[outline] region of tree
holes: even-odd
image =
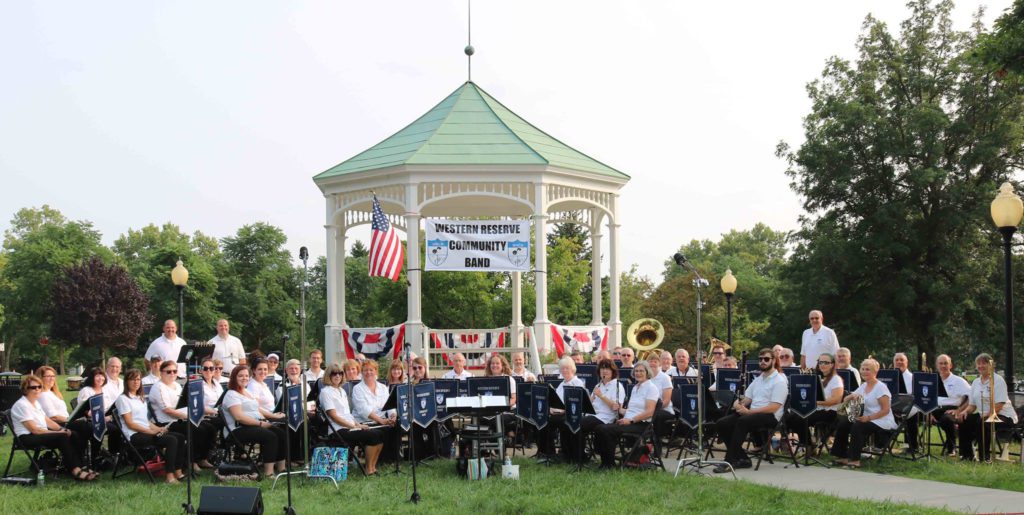
[[[60,361],[60,373],[64,375],[64,346],[70,344],[85,347],[99,347],[100,362],[104,360],[108,348],[134,349],[138,336],[153,322],[148,310],[149,300],[124,268],[115,264],[107,265],[96,255],[80,263],[66,268],[63,276],[55,281],[52,290],[53,305],[50,334],[61,344]]]
[[[591,269],[589,260],[580,260],[580,246],[577,240],[559,236],[547,246],[548,282],[548,312],[550,320],[558,324],[573,325],[588,325],[591,320],[589,287]]]
[[[990,34],[984,34],[980,36],[977,54],[987,65],[996,70],[997,77],[1003,77],[1008,74],[1012,74],[1019,78],[1024,75],[1024,0],[1016,0],[995,23],[995,30]]]
[[[1021,169],[1024,146],[1022,87],[1019,80],[996,82],[981,63],[970,57],[980,31],[980,23],[971,33],[952,30],[951,1],[914,0],[898,36],[891,35],[884,24],[869,16],[857,44],[860,56],[854,62],[832,57],[820,78],[807,86],[813,109],[804,119],[805,142],[795,151],[781,142],[776,154],[789,163],[787,173],[807,212],[794,238],[795,250],[784,274],[787,291],[786,317],[793,334],[804,327],[804,316],[811,307],[822,308],[844,344],[852,342],[863,353],[915,349],[933,356],[937,349],[969,348],[976,341],[999,341],[989,319],[1000,312],[992,297],[999,284],[990,282],[1000,253],[987,209],[998,185]]]
[[[264,344],[277,345],[282,334],[295,330],[299,324],[296,315],[299,305],[298,286],[288,251],[284,247],[288,239],[280,229],[265,223],[256,223],[241,227],[233,237],[222,238],[223,257],[217,268],[219,280],[219,301],[230,320],[238,322],[236,332],[249,349],[262,349]]]
[[[53,306],[51,293],[54,280],[62,274],[64,268],[95,255],[107,260],[111,259],[110,252],[100,242],[101,235],[87,221],[69,221],[56,210],[45,206],[37,209],[24,207],[16,213],[4,237],[3,254],[6,260],[0,285],[0,304],[4,304],[8,327],[7,359],[22,358],[39,362],[46,361],[46,349],[35,344],[40,337],[46,336]]]

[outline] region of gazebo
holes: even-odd
[[[547,265],[545,239],[548,223],[572,222],[584,224],[591,233],[593,301],[591,325],[602,325],[602,309],[600,252],[602,223],[607,224],[609,243],[610,301],[609,338],[614,346],[620,344],[619,279],[620,271],[618,193],[630,177],[570,147],[520,118],[470,80],[462,85],[417,120],[371,148],[313,177],[325,198],[328,278],[326,340],[327,360],[341,359],[341,330],[346,327],[345,245],[348,229],[371,222],[371,204],[374,191],[391,223],[407,235],[408,312],[404,337],[419,353],[424,327],[421,315],[421,220],[425,217],[500,218],[513,219],[532,218],[534,235],[534,267],[536,291],[536,317],[533,324],[540,352],[549,348],[550,328],[547,306]],[[513,308],[508,329],[517,347],[521,345],[524,325],[521,314],[521,272],[512,272]]]

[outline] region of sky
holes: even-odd
[[[466,81],[467,2],[445,0],[272,2],[238,1],[135,2],[15,1],[0,6],[0,232],[19,208],[51,205],[72,219],[92,221],[107,245],[131,228],[168,222],[221,239],[247,223],[266,222],[284,229],[293,255],[306,245],[313,256],[325,254],[324,199],[311,177],[383,140],[430,109]],[[666,259],[690,239],[716,239],[731,229],[744,230],[761,221],[776,230],[794,230],[802,208],[773,149],[781,139],[796,147],[802,140],[801,120],[810,110],[804,86],[819,76],[829,56],[855,57],[855,42],[869,12],[895,31],[908,12],[900,0],[807,0],[722,2],[553,0],[477,1],[472,6],[473,81],[523,118],[571,146],[631,176],[620,197],[623,269],[635,263],[640,273],[658,281]],[[958,1],[954,27],[966,30],[979,6],[985,5],[987,27],[1012,1]],[[368,240],[368,228],[363,225],[348,236]]]

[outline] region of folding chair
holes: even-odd
[[[620,469],[631,468],[634,463],[637,469],[646,470],[651,470],[658,468],[665,470],[662,458],[661,442],[659,438],[655,435],[653,421],[651,422],[643,422],[644,426],[643,431],[639,433],[625,433],[619,436],[618,445],[620,460],[619,465]],[[662,400],[658,399],[655,408],[655,413],[662,409]],[[648,462],[641,461],[646,454]]]
[[[348,450],[348,454],[350,461],[354,461],[361,472],[366,476],[366,471],[364,466],[355,452],[356,448],[334,429],[326,412],[319,403],[317,403],[315,420],[310,418],[311,425],[310,428],[316,432],[321,441],[332,444],[344,447]],[[357,448],[364,457],[366,453],[365,446],[361,445]]]
[[[917,456],[911,456],[907,457],[894,455],[892,451],[899,438],[899,434],[905,434],[908,429],[908,419],[913,408],[913,396],[909,394],[900,394],[892,401],[890,409],[898,423],[897,429],[888,432],[888,445],[879,445],[876,441],[876,445],[880,452],[869,451],[867,453],[878,457],[879,461],[887,454],[891,456],[910,461],[916,461]],[[928,425],[926,424],[919,424],[919,427]]]
[[[1016,412],[1018,421],[1015,425],[1000,424],[996,426],[996,436],[995,440],[998,448],[997,450],[1003,459],[1007,459],[1011,456],[1017,456],[1020,460],[1021,464],[1024,464],[1024,392],[1010,392],[1009,394],[1011,403]],[[1020,444],[1020,451],[1016,453],[1010,452],[1010,443],[1016,442]]]
[[[147,456],[153,457],[160,454],[155,446],[150,445],[139,447],[134,445],[123,431],[117,431],[115,435],[109,435],[113,438],[119,438],[121,444],[118,449],[114,452],[114,461],[112,475],[112,479],[116,479],[130,474],[136,467],[140,467],[144,469],[151,483],[156,483],[152,472],[146,464],[146,460],[142,454],[144,450]],[[115,404],[110,410],[113,420],[120,421],[120,415]],[[122,464],[127,465],[127,472],[120,473]]]
[[[785,417],[781,417],[774,426],[751,433],[751,436],[756,435],[760,435],[763,440],[761,447],[758,451],[752,453],[748,451],[748,456],[752,457],[756,454],[757,462],[753,470],[757,471],[762,461],[766,460],[771,464],[775,463],[773,457],[786,457],[786,455],[773,455],[771,451],[772,449],[772,437],[777,431],[780,435],[780,451],[785,443],[785,446],[788,450],[788,456],[794,467],[799,468],[799,464],[796,458],[796,446],[790,436],[789,431],[785,423]],[[789,404],[788,399],[783,408],[783,413],[788,412]]]
[[[15,453],[20,449],[29,460],[30,466],[29,471],[36,471],[40,470],[40,463],[39,458],[42,452],[51,450],[44,447],[32,447],[24,445],[20,437],[16,435],[10,409],[1,412],[0,415],[3,419],[3,423],[6,429],[12,435],[12,441],[10,455],[4,472],[3,477],[8,477]],[[60,469],[59,462],[56,469],[43,470],[49,473]],[[52,452],[59,456],[57,450]]]

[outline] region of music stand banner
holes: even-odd
[[[818,398],[817,394],[820,383],[816,375],[810,374],[794,374],[789,377],[789,381],[790,391],[789,395],[790,403],[790,409],[801,417],[806,418],[816,411]]]
[[[188,417],[193,426],[198,427],[202,421],[205,414],[205,408],[203,383],[200,379],[187,382],[188,396]]]
[[[435,392],[435,400],[437,412],[437,418],[444,421],[454,415],[447,412],[446,408],[447,398],[459,397],[459,389],[461,381],[454,379],[439,379],[433,381]]]
[[[413,412],[414,418],[414,422],[422,428],[429,426],[437,417],[437,404],[435,398],[435,387],[434,383],[428,382],[423,382],[413,386],[414,405],[415,407]]]
[[[396,399],[397,419],[400,427],[405,431],[409,431],[412,424],[411,420],[410,405],[411,396],[409,384],[399,384],[395,390]]]
[[[877,373],[877,379],[888,387],[891,395],[891,399],[896,399],[899,394],[899,382],[902,381],[902,373],[896,369],[880,369]]]
[[[572,433],[578,433],[581,427],[583,416],[583,397],[586,396],[586,392],[583,388],[575,387],[564,387],[563,393],[565,408],[565,423]]]
[[[298,431],[303,419],[302,412],[302,384],[287,385],[285,389],[287,424],[294,431]]]
[[[698,425],[698,390],[697,385],[692,383],[677,386],[673,391],[673,405],[677,410],[678,416],[683,424],[692,429]]]
[[[939,385],[940,385],[938,373],[918,372],[913,372],[912,387],[913,385],[913,405],[921,411],[925,413],[930,413],[938,408]]]
[[[737,394],[742,382],[742,372],[738,369],[728,369],[722,368],[717,371],[716,378],[716,387],[717,391],[728,391],[734,394]]]
[[[531,420],[538,429],[542,429],[547,425],[549,417],[549,403],[548,394],[550,387],[545,384],[538,385],[534,383],[531,388],[533,407],[531,411]]]
[[[502,397],[511,397],[510,386],[510,382],[507,376],[495,376],[493,377],[471,377],[466,380],[467,386],[467,393],[469,396],[486,395],[490,395]]]
[[[588,391],[593,391],[593,390],[599,382],[598,366],[594,364],[578,364],[576,367],[576,376],[583,380]]]
[[[533,405],[532,400],[532,389],[533,383],[524,383],[526,382],[516,384],[517,398],[517,403],[515,409],[515,415],[522,420],[533,423],[532,416],[532,409]]]
[[[105,420],[105,412],[103,404],[103,394],[97,394],[88,399],[90,414],[90,422],[94,439],[101,442],[105,434],[107,428]]]

